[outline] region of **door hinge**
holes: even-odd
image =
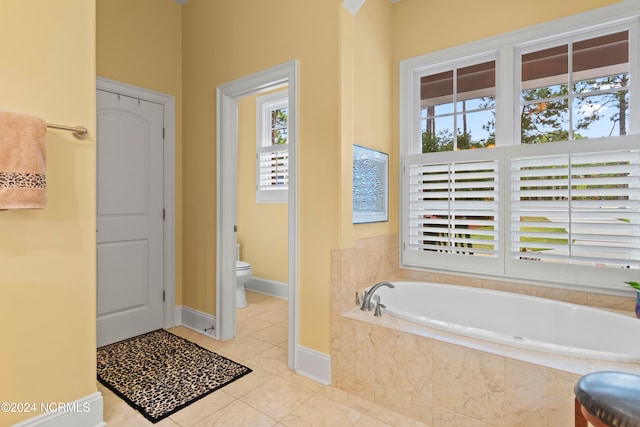
[[[165,138],[165,132],[166,130],[163,126],[162,131],[162,137],[164,141]]]
[[[162,214],[162,219],[165,220],[166,218],[166,211],[163,207]]]
[[[162,300],[164,303],[165,299],[165,290],[163,290],[162,295]]]

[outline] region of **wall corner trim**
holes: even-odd
[[[296,372],[309,378],[325,385],[331,385],[331,359],[330,355],[299,345],[297,347],[297,365]]]
[[[103,398],[101,392],[96,392],[70,403],[65,403],[64,406],[57,406],[58,411],[44,413],[16,424],[12,427],[104,427],[106,424],[103,419]],[[61,405],[57,403],[51,405]]]
[[[363,4],[364,4],[366,0],[344,0],[342,4],[342,6],[346,9],[353,15],[355,15]]]

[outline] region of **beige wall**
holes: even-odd
[[[287,283],[288,279],[288,206],[284,203],[256,203],[256,96],[241,98],[238,103],[238,119],[239,123],[238,138],[238,163],[237,172],[238,180],[237,221],[238,229],[237,240],[241,245],[241,257],[243,261],[250,263],[252,267],[253,277]]]
[[[175,227],[176,231],[175,242],[176,263],[175,267],[176,305],[182,305],[181,291],[182,285],[182,63],[181,53],[182,47],[182,6],[174,0],[97,0],[96,45],[96,71],[97,75],[170,95],[175,97],[176,120],[175,151]]]
[[[96,392],[95,349],[96,340],[95,215],[95,1],[88,0],[1,0],[0,8],[0,108],[34,114],[52,123],[86,126],[90,132],[88,139],[79,142],[68,132],[50,130],[47,135],[47,205],[45,209],[12,210],[0,212],[0,325],[2,333],[2,349],[0,353],[0,402],[70,402]],[[0,426],[6,426],[40,414],[36,413],[0,413]]]

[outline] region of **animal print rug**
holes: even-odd
[[[102,384],[111,390],[153,423],[157,422],[196,401],[251,372],[250,369],[164,330],[160,329],[97,349],[97,377]]]

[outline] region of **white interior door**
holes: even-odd
[[[163,143],[164,110],[163,105],[97,89],[97,337],[97,345],[101,346],[160,328],[163,324]]]

